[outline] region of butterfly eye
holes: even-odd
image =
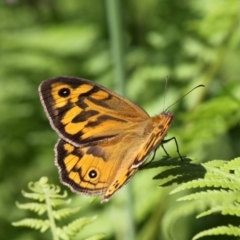
[[[61,97],[68,97],[70,94],[70,89],[68,88],[63,88],[58,91],[58,95]]]
[[[95,170],[90,170],[88,174],[90,176],[88,177],[92,179],[97,177],[97,171]]]

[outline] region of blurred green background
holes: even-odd
[[[114,62],[117,53],[114,48],[111,27],[113,13],[108,1],[94,0],[83,1],[79,0],[64,1],[60,0],[6,0],[0,2],[0,180],[0,239],[38,239],[51,239],[50,233],[41,234],[34,230],[13,227],[10,222],[34,215],[16,208],[15,201],[26,202],[21,195],[21,189],[27,189],[28,182],[37,180],[46,175],[52,183],[59,184],[58,171],[54,164],[54,156],[53,147],[58,138],[56,133],[52,130],[41,106],[37,89],[41,81],[58,75],[76,76],[92,80],[118,92],[125,92],[125,96],[142,107],[151,115],[159,114],[197,84],[204,84],[206,88],[198,89],[170,108],[175,115],[175,120],[169,132],[168,137],[176,136],[182,154],[192,158],[196,163],[216,159],[224,159],[229,160],[240,155],[240,128],[239,124],[240,114],[240,80],[239,1],[235,0],[170,1],[158,0],[143,1],[131,0],[122,1],[118,9],[123,32],[120,42],[125,50],[120,52],[123,56],[126,81],[119,83]],[[73,200],[73,206],[83,206],[82,216],[98,216],[97,220],[82,231],[77,239],[82,239],[92,233],[105,233],[108,240],[137,239],[141,240],[152,239],[168,240],[163,234],[164,218],[171,209],[182,206],[176,203],[177,196],[168,196],[170,188],[158,189],[159,182],[151,179],[161,170],[153,169],[138,172],[130,182],[114,195],[108,203],[100,204],[99,198],[89,205],[90,197],[73,194],[66,188]],[[188,217],[184,216],[176,222],[173,229],[169,230],[179,240],[188,240],[199,231],[228,222],[227,218],[221,219],[218,215],[196,220],[193,215]],[[176,148],[173,142],[165,146],[171,155],[176,156]],[[165,154],[160,147],[155,158],[159,160]],[[165,93],[166,75],[170,79]],[[225,236],[216,239],[233,239]]]

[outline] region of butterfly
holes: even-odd
[[[164,138],[172,122],[174,115],[165,111],[153,117],[151,117],[140,107],[123,97],[94,82],[76,77],[65,77],[61,76],[45,80],[39,87],[39,92],[41,101],[52,128],[56,131],[60,138],[55,146],[55,163],[59,170],[60,177],[63,183],[68,186],[74,191],[78,193],[90,195],[103,195],[102,202],[106,201],[132,177],[140,167],[147,159],[151,153],[155,152],[158,147],[164,143]]]

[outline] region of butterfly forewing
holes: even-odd
[[[84,79],[68,77],[58,77],[46,81],[41,84],[39,88],[39,92],[44,106],[45,111],[50,120],[52,126],[63,139],[77,146],[95,144],[99,141],[107,140],[116,136],[129,128],[129,126],[145,120],[149,118],[149,115],[141,108],[117,94],[110,91],[101,86]]]

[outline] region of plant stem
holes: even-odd
[[[106,4],[109,30],[111,50],[112,52],[114,77],[116,89],[118,93],[124,95],[125,91],[125,73],[124,54],[123,39],[121,12],[121,7],[119,1],[120,0],[106,0]]]
[[[50,227],[53,238],[53,240],[59,240],[57,233],[57,228],[55,222],[54,216],[53,215],[51,203],[49,195],[49,190],[47,188],[43,188],[44,194],[45,192],[46,200],[45,200],[47,207],[47,212],[50,223]]]
[[[121,11],[120,0],[106,0],[105,2],[106,4],[108,21],[111,47],[114,67],[114,76],[116,87],[117,92],[122,95],[125,95],[125,71],[124,56],[123,37]],[[129,184],[125,186],[126,192],[126,196],[127,202],[125,210],[126,212],[126,222],[129,229],[126,229],[124,239],[128,240],[132,240],[136,239],[135,236],[135,230],[133,212],[133,197],[131,183],[127,183]]]

